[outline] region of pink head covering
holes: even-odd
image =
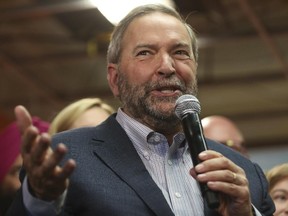
[[[1,182],[20,153],[21,138],[19,130],[17,125],[15,121],[9,125],[2,131],[0,133],[0,182]],[[33,124],[41,133],[43,132],[47,132],[49,127],[49,123],[41,120],[37,117],[32,117]]]

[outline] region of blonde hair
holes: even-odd
[[[266,174],[266,177],[268,181],[269,185],[269,191],[280,181],[285,178],[288,177],[288,163],[285,163],[278,165],[269,170]]]
[[[97,107],[101,108],[109,114],[110,114],[114,113],[114,109],[109,105],[105,103],[99,98],[85,98],[74,102],[69,105],[59,112],[53,120],[51,124],[49,129],[49,133],[50,135],[54,135],[56,133],[64,131],[70,129],[78,117],[86,111],[90,109],[90,108]]]

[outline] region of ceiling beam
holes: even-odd
[[[261,76],[258,74],[251,71],[251,75],[239,76],[223,78],[215,78],[211,79],[206,77],[198,81],[199,86],[204,87],[208,86],[209,87],[223,86],[236,85],[234,84],[243,85],[247,84],[249,85],[252,83],[271,82],[282,80],[286,77],[283,75],[282,71],[272,71],[269,73],[265,74],[261,74]]]
[[[283,69],[284,74],[288,79],[288,64],[285,60],[285,59],[283,55],[277,46],[275,42],[262,23],[259,18],[252,9],[247,0],[238,0],[238,2],[241,8],[258,33],[260,37],[266,45],[269,50],[270,50],[274,57],[279,63],[281,65]]]
[[[0,54],[0,66],[2,69],[1,71],[8,74],[8,72],[11,77],[11,75],[16,79],[22,80],[20,81],[24,83],[24,85],[28,86],[33,89],[33,94],[37,94],[44,98],[45,98],[46,102],[53,106],[57,106],[60,102],[58,98],[53,95],[40,84],[34,81],[26,75],[26,73],[22,70],[17,65],[13,63],[13,61],[6,56],[1,53]],[[11,86],[11,88],[15,88],[15,86]]]

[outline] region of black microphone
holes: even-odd
[[[198,157],[199,153],[203,151],[207,150],[207,147],[205,139],[203,135],[203,131],[201,121],[199,117],[199,114],[201,110],[200,104],[198,100],[195,96],[189,95],[183,95],[177,99],[175,107],[175,113],[182,123],[182,125],[187,142],[189,146],[190,152],[191,157],[194,165],[194,167],[201,162]],[[214,209],[219,207],[220,203],[218,193],[209,189],[206,183],[199,183],[202,195],[206,201],[209,208]]]

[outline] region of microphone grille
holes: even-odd
[[[195,113],[200,114],[201,110],[200,102],[199,101],[195,96],[186,94],[181,96],[176,100],[175,109],[175,113],[178,118],[181,119],[188,113]]]

